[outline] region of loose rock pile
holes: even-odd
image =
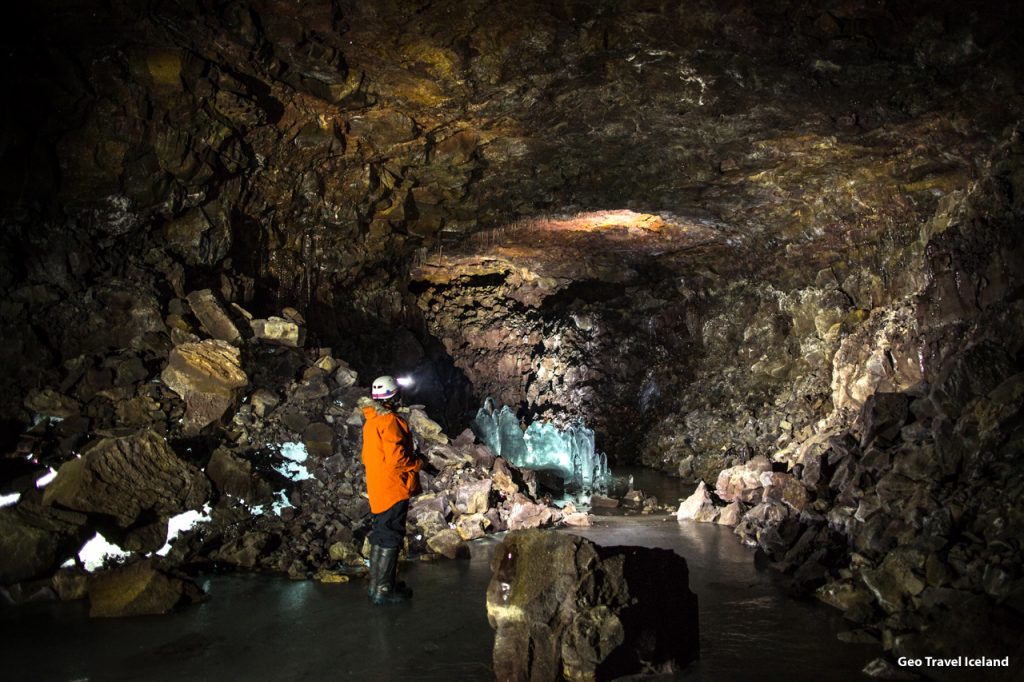
[[[91,594],[94,616],[161,612],[199,595],[198,589],[180,578],[201,569],[279,570],[293,578],[342,582],[363,571],[369,511],[359,453],[362,421],[359,399],[366,394],[355,371],[325,348],[303,348],[304,322],[294,309],[263,321],[223,304],[211,290],[193,292],[169,307],[178,310],[167,321],[173,340],[147,350],[86,354],[67,367],[60,381],[30,394],[24,405],[38,415],[36,426],[24,435],[16,462],[24,471],[9,484],[20,496],[16,504],[0,510],[0,575],[11,600],[56,594],[66,599]],[[420,406],[404,407],[418,451],[429,464],[421,475],[425,493],[412,501],[407,552],[412,556],[468,556],[467,542],[496,531],[590,522],[587,513],[553,506],[536,474],[516,469],[476,442],[468,430],[452,441]],[[98,534],[128,553],[123,566],[91,577],[73,559],[87,538]],[[202,520],[177,536],[182,515]],[[57,470],[51,482],[41,478],[48,467]]]

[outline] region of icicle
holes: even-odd
[[[474,433],[495,452],[515,466],[523,468],[554,471],[565,481],[567,489],[581,493],[586,500],[593,492],[604,492],[610,475],[605,454],[596,451],[594,432],[579,421],[561,429],[550,422],[536,421],[524,431],[515,415],[507,405],[496,411],[493,399],[488,398],[477,414],[472,425]]]

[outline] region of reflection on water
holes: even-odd
[[[362,580],[333,586],[257,575],[209,576],[201,581],[211,600],[170,616],[91,621],[86,617],[84,604],[36,604],[0,610],[0,620],[11,679],[90,680],[488,680],[493,634],[486,620],[485,597],[495,540],[474,542],[471,561],[438,561],[403,566],[404,577],[416,590],[412,603],[383,609],[369,605]],[[835,634],[845,626],[838,613],[815,603],[788,598],[773,574],[756,571],[750,551],[742,547],[729,529],[707,524],[679,523],[672,517],[600,517],[593,528],[570,530],[605,545],[625,544],[669,548],[688,559],[691,586],[700,601],[701,659],[675,677],[682,680],[860,680],[862,665],[878,654],[877,647],[841,644]]]

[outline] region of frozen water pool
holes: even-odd
[[[199,581],[212,599],[171,615],[114,620],[88,620],[86,603],[38,603],[0,609],[5,655],[5,679],[78,681],[137,680],[489,680],[493,635],[486,619],[485,597],[495,540],[474,542],[471,560],[403,564],[403,576],[417,592],[411,604],[376,608],[367,601],[363,580],[333,586],[262,575],[209,576]],[[688,559],[692,589],[699,595],[702,658],[673,679],[687,680],[863,680],[860,669],[880,652],[878,646],[841,644],[835,635],[847,627],[838,612],[811,601],[797,601],[787,596],[775,574],[756,570],[749,550],[741,546],[729,529],[707,524],[677,523],[672,516],[599,517],[593,528],[572,531],[605,545],[626,544],[670,548]]]

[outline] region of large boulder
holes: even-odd
[[[210,336],[234,344],[241,343],[241,335],[238,329],[210,288],[192,292],[186,297],[193,313]]]
[[[241,367],[239,350],[223,340],[204,340],[199,342],[181,344],[170,352],[168,364],[161,376],[165,384],[186,402],[186,410],[183,426],[184,435],[196,435],[206,426],[221,419],[226,412],[235,404],[240,389],[248,385],[248,379]]]
[[[585,539],[562,533],[532,530],[509,533],[495,552],[487,598],[488,620],[496,632],[493,659],[495,677],[502,680],[583,680],[608,679],[645,671],[671,672],[678,671],[698,656],[698,621],[697,598],[688,588],[688,569],[685,560],[669,550],[632,547],[600,547]]]
[[[734,466],[721,471],[716,481],[715,492],[718,497],[727,502],[738,500],[748,503],[755,503],[761,500],[763,493],[763,486],[761,480],[761,474],[772,470],[771,463],[763,456],[755,457],[745,464]]]
[[[677,511],[677,521],[692,520],[702,522],[716,522],[720,512],[715,506],[705,483],[701,481],[694,493],[681,503]]]
[[[255,339],[265,343],[291,347],[302,347],[305,340],[305,330],[300,324],[294,321],[274,316],[263,319],[255,319],[250,322]]]
[[[96,575],[89,585],[90,617],[116,617],[165,614],[180,604],[197,601],[204,596],[202,590],[193,583],[164,573],[154,568],[149,561],[143,561]]]
[[[51,573],[80,547],[82,533],[80,524],[71,523],[57,515],[38,514],[27,510],[27,505],[0,509],[0,584],[7,585]]]
[[[222,446],[214,451],[206,467],[206,474],[215,485],[220,494],[231,496],[253,505],[269,504],[273,498],[273,490],[270,484],[253,471],[251,462],[235,455]]]
[[[77,511],[105,515],[113,518],[123,528],[135,525],[144,514],[154,513],[162,517],[169,517],[184,511],[200,507],[210,496],[210,483],[201,471],[178,457],[162,437],[150,431],[144,431],[130,436],[101,439],[87,449],[80,458],[70,460],[61,466],[56,477],[45,489],[43,499],[45,504],[56,505]]]

